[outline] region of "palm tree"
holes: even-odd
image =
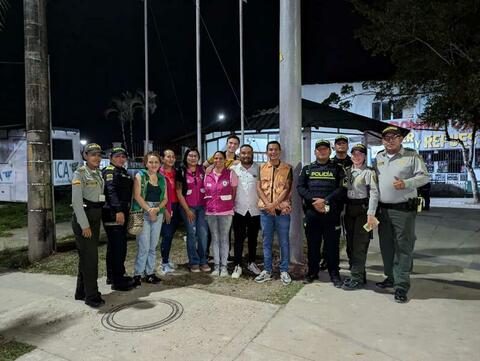
[[[126,136],[125,129],[125,123],[129,121],[130,127],[130,154],[132,158],[134,158],[133,149],[133,122],[136,109],[141,109],[142,101],[138,94],[133,94],[128,91],[124,91],[120,97],[116,97],[112,98],[111,103],[112,104],[104,113],[107,119],[112,113],[116,113],[121,126],[122,135],[123,139],[123,143],[128,153]]]
[[[157,95],[152,91],[148,90],[148,107],[149,113],[150,115],[154,113],[155,112],[157,107],[156,103],[156,99]],[[145,92],[142,90],[137,90],[137,93],[141,99],[142,103],[139,107],[142,111],[143,117],[145,121]]]
[[[4,28],[6,19],[6,14],[9,7],[10,6],[8,1],[6,0],[0,0],[0,30],[2,30]]]

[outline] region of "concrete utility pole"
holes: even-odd
[[[28,208],[29,261],[34,261],[47,256],[52,253],[55,247],[53,212],[52,208],[53,202],[52,182],[51,139],[51,130],[49,112],[48,54],[46,16],[46,0],[24,0],[24,28],[25,74],[26,118],[27,153]]]
[[[148,0],[144,0],[144,63],[145,71],[144,75],[145,79],[145,112],[144,110],[145,118],[145,136],[144,153],[146,154],[150,150],[149,145],[149,66],[148,36]],[[133,149],[129,151],[131,151],[133,155]]]
[[[203,153],[202,144],[202,131],[201,108],[201,90],[200,57],[200,19],[200,0],[196,0],[195,6],[196,6],[195,12],[196,16],[196,78],[197,100],[197,149],[201,154]]]
[[[301,159],[302,151],[301,147],[302,133],[301,82],[301,4],[300,0],[280,0],[280,78],[279,82],[280,140],[282,147],[285,161],[293,166],[294,180],[292,194],[292,208],[290,230],[290,240],[291,260],[295,263],[303,262],[303,251],[302,247],[304,230],[303,229],[301,200],[296,190],[297,179],[302,166]]]

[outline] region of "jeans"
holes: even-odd
[[[180,213],[180,207],[178,202],[172,204],[172,216],[170,224],[164,223],[161,228],[161,233],[162,239],[160,249],[161,247],[162,263],[165,264],[169,264],[169,256],[174,235],[178,226],[179,220],[181,216]]]
[[[195,214],[195,219],[193,223],[189,222],[185,211],[181,207],[180,210],[187,232],[187,252],[190,266],[197,265],[203,265],[207,264],[206,252],[208,227],[205,216],[205,208],[202,206],[196,206],[189,209]]]
[[[290,256],[289,253],[289,237],[290,215],[285,215],[273,216],[262,210],[260,217],[263,235],[264,270],[270,273],[272,272],[272,249],[274,233],[276,230],[279,241],[281,261],[280,262],[280,272],[288,272]]]
[[[257,240],[260,227],[260,216],[251,216],[248,211],[244,216],[235,212],[233,219],[234,243],[234,251],[235,265],[242,265],[242,257],[245,238],[248,238],[248,264],[256,261],[256,254]]]
[[[142,232],[137,237],[138,250],[134,267],[134,275],[137,276],[155,274],[156,252],[156,248],[158,244],[163,220],[163,213],[158,213],[156,222],[151,221],[148,212],[144,212],[144,222]],[[146,202],[151,207],[155,207],[159,204],[155,202]]]
[[[225,216],[210,215],[206,216],[208,224],[210,229],[212,240],[212,246],[214,261],[215,266],[221,265],[226,267],[229,250],[229,234],[232,222],[232,216]]]

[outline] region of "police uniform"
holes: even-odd
[[[348,186],[346,204],[346,209],[344,218],[346,230],[347,243],[351,247],[350,261],[351,259],[351,279],[343,285],[345,289],[355,289],[360,287],[366,280],[365,266],[370,238],[370,232],[366,231],[363,227],[367,222],[367,215],[375,216],[378,203],[378,190],[376,176],[374,169],[369,167],[364,163],[360,168],[348,167],[346,171],[348,182]],[[366,147],[362,144],[358,144],[352,147],[352,152],[357,150],[365,154],[367,153]]]
[[[97,281],[98,275],[98,247],[102,210],[105,198],[104,193],[104,182],[101,173],[98,169],[92,170],[86,165],[77,168],[74,173],[72,181],[72,205],[74,213],[72,219],[72,227],[79,255],[79,261],[76,292],[75,299],[80,300],[84,299],[86,303],[91,305],[92,302],[98,306],[103,302],[98,291]],[[94,152],[101,153],[101,149],[99,145],[91,143],[85,146],[85,153],[90,153]],[[91,228],[92,235],[91,238],[85,238],[82,234],[82,230]]]
[[[303,167],[298,180],[297,191],[304,200],[306,225],[305,230],[307,239],[308,251],[308,273],[306,279],[307,283],[318,277],[320,257],[320,247],[323,239],[325,247],[325,256],[329,273],[333,283],[337,287],[341,287],[341,280],[338,272],[339,268],[339,243],[336,234],[336,229],[339,223],[340,208],[341,200],[345,197],[346,187],[347,184],[343,167],[335,163],[329,159],[325,164],[321,164],[317,161]],[[312,204],[314,198],[321,198],[325,199],[326,213],[321,213],[316,210]],[[330,147],[330,142],[323,140],[319,140],[316,144],[316,148],[321,146]]]
[[[415,221],[417,210],[417,188],[429,182],[429,175],[423,160],[415,150],[401,146],[399,152],[391,156],[384,150],[379,152],[376,157],[375,168],[378,177],[379,193],[379,235],[380,245],[384,267],[384,272],[387,278],[385,281],[377,283],[377,286],[384,288],[393,286],[396,290],[395,299],[400,302],[406,302],[406,294],[410,286],[410,274],[413,262],[413,251],[416,238],[415,233]],[[382,135],[389,133],[400,135],[399,128],[390,126],[383,131]],[[404,181],[405,189],[395,189],[393,183],[397,178]]]
[[[124,276],[126,271],[124,265],[127,249],[127,231],[128,217],[132,195],[133,180],[125,168],[116,166],[111,164],[102,170],[102,174],[105,184],[105,192],[106,202],[103,208],[102,215],[102,219],[108,240],[106,257],[107,275],[107,283],[112,283],[112,289],[126,290],[131,287],[132,280]],[[123,225],[116,224],[116,214],[121,212],[124,214],[125,221]],[[116,154],[122,153],[127,155],[123,148],[118,147],[112,149],[111,157]]]

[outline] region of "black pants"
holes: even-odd
[[[86,299],[97,297],[98,291],[97,279],[98,277],[98,248],[101,219],[102,212],[101,208],[85,208],[85,212],[92,232],[91,238],[86,238],[82,236],[82,230],[76,219],[75,214],[72,219],[72,229],[74,233],[79,256],[79,260],[76,291],[76,295],[85,295]]]
[[[234,258],[235,265],[240,265],[241,267],[244,242],[245,238],[248,238],[248,263],[255,262],[256,258],[256,254],[258,235],[260,228],[260,216],[251,216],[248,211],[245,216],[235,212],[233,219],[234,245]]]
[[[107,245],[106,264],[107,270],[107,276],[112,282],[112,284],[117,285],[121,284],[124,280],[125,270],[124,264],[127,251],[127,230],[126,226],[129,219],[125,219],[124,225],[105,225],[104,228],[107,235],[108,242]]]
[[[349,204],[346,209],[345,218],[344,216],[346,229],[347,245],[350,244],[351,250],[349,256],[349,260],[351,263],[351,279],[362,283],[365,275],[365,267],[367,256],[370,239],[370,233],[366,231],[363,227],[367,221],[367,205],[357,205]]]
[[[338,272],[339,266],[339,237],[338,239],[336,228],[339,222],[339,214],[335,212],[324,213],[320,213],[313,209],[307,209],[305,214],[306,222],[305,232],[306,234],[307,241],[308,275],[317,275],[319,271],[319,265],[321,252],[322,238],[324,243],[324,260],[325,258],[330,273],[334,272]]]

